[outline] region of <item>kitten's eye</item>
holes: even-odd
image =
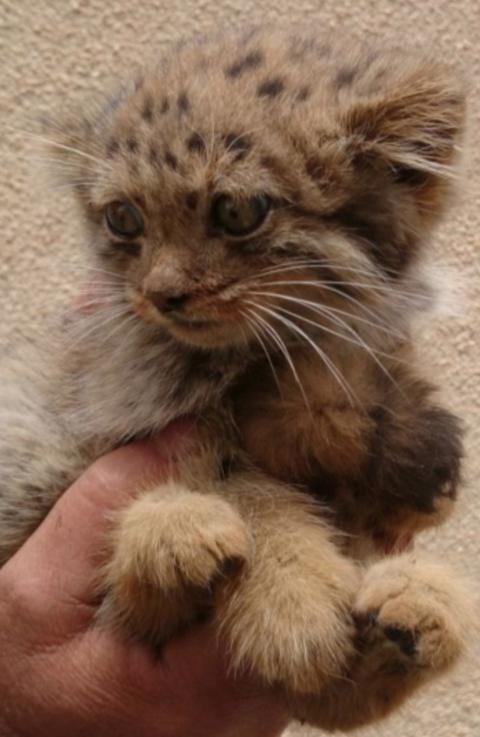
[[[114,236],[127,239],[134,239],[143,233],[144,225],[142,216],[137,208],[128,201],[115,201],[108,204],[105,210],[105,216],[108,227]]]
[[[269,197],[265,195],[258,195],[249,199],[241,200],[236,200],[227,195],[221,195],[214,202],[212,208],[212,218],[215,225],[222,228],[228,234],[234,236],[244,236],[256,230],[264,221],[271,205],[271,201]]]

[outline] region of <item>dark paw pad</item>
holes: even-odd
[[[410,657],[414,656],[416,652],[416,640],[414,632],[410,630],[400,628],[398,627],[390,626],[384,628],[384,633],[386,637],[397,645],[404,654]]]

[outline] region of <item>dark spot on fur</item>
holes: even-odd
[[[276,160],[273,156],[265,155],[266,156],[262,156],[260,161],[262,165],[263,166],[268,169],[272,169],[274,170],[277,164]]]
[[[257,89],[257,93],[259,97],[275,98],[283,92],[285,88],[285,84],[283,80],[277,77],[277,78],[270,79],[266,80],[259,85]]]
[[[144,78],[142,75],[138,75],[136,79],[134,84],[134,88],[136,92],[140,90],[142,87],[144,83]]]
[[[280,179],[289,179],[289,172],[286,168],[282,161],[275,157],[271,155],[263,155],[260,161],[263,167],[267,169],[276,177]]]
[[[334,83],[338,90],[339,89],[350,86],[353,82],[356,76],[357,72],[356,68],[348,67],[344,67],[339,70],[335,78]]]
[[[128,150],[133,153],[137,152],[139,148],[139,146],[138,142],[136,138],[132,136],[129,136],[126,141],[126,145]]]
[[[182,92],[178,97],[177,102],[178,108],[181,113],[183,113],[187,112],[190,108],[190,102],[188,97],[185,92]]]
[[[160,113],[165,115],[168,111],[170,106],[168,98],[165,95],[162,99],[160,109]]]
[[[195,191],[191,191],[186,193],[185,197],[185,201],[187,208],[193,211],[197,208],[199,197],[198,193]]]
[[[328,162],[324,160],[319,156],[314,156],[309,157],[305,163],[305,171],[312,180],[322,189],[328,190],[342,185],[337,169]]]
[[[237,78],[245,72],[259,67],[262,63],[264,59],[263,52],[259,50],[251,52],[241,59],[240,59],[235,62],[225,70],[226,77]]]
[[[177,158],[171,151],[167,150],[164,156],[166,164],[173,170],[176,171],[178,168],[178,160]]]
[[[148,123],[151,123],[153,119],[153,101],[151,97],[147,97],[144,102],[141,115],[143,120]]]
[[[192,152],[196,152],[201,153],[205,152],[206,146],[205,148],[205,143],[203,137],[199,133],[195,132],[189,136],[186,142],[187,149]]]
[[[106,151],[107,155],[107,157],[113,157],[120,149],[120,145],[117,139],[115,138],[111,138],[108,142]]]
[[[296,100],[300,102],[307,101],[310,97],[312,92],[310,87],[308,86],[305,86],[301,87],[296,96]]]
[[[155,166],[159,166],[160,164],[160,157],[158,153],[158,151],[154,145],[152,144],[149,149],[149,160],[151,164]]]
[[[305,164],[305,171],[307,175],[316,181],[321,180],[325,175],[325,164],[318,158],[313,156],[308,158]]]
[[[252,148],[252,141],[250,137],[246,135],[233,133],[227,133],[223,138],[225,145],[229,152],[235,153],[235,159],[238,160],[243,159]]]

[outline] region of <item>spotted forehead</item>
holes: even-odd
[[[309,47],[293,39],[251,38],[247,36],[233,44],[228,42],[199,45],[178,51],[170,60],[139,75],[131,89],[112,99],[110,124],[105,143],[105,155],[110,159],[121,156],[147,161],[157,169],[162,166],[171,171],[180,171],[184,157],[210,155],[218,149],[223,157],[225,147],[235,161],[243,160],[254,147],[271,138],[292,114],[302,115],[301,110],[322,87],[321,75],[317,74],[313,86],[310,72],[301,51],[307,54]],[[316,48],[318,62],[323,50]]]
[[[232,176],[232,171],[251,191],[253,162],[275,172],[284,174],[291,167],[293,155],[301,150],[300,138],[325,140],[324,131],[334,129],[335,108],[341,98],[349,95],[364,82],[375,78],[375,59],[366,49],[346,57],[338,47],[303,36],[265,33],[257,30],[238,37],[187,46],[173,51],[170,57],[147,68],[109,102],[102,140],[103,152],[120,187],[156,193],[161,188],[165,203],[175,197],[179,186],[191,209],[197,204],[199,190],[213,186],[215,178]]]

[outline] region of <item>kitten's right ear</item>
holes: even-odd
[[[376,93],[368,97],[352,102],[344,113],[343,126],[356,143],[355,148],[360,161],[382,161],[388,168],[397,183],[411,189],[426,217],[435,216],[442,210],[456,171],[457,155],[464,131],[466,103],[465,86],[456,74],[446,66],[435,62],[411,60],[387,71],[381,86]]]

